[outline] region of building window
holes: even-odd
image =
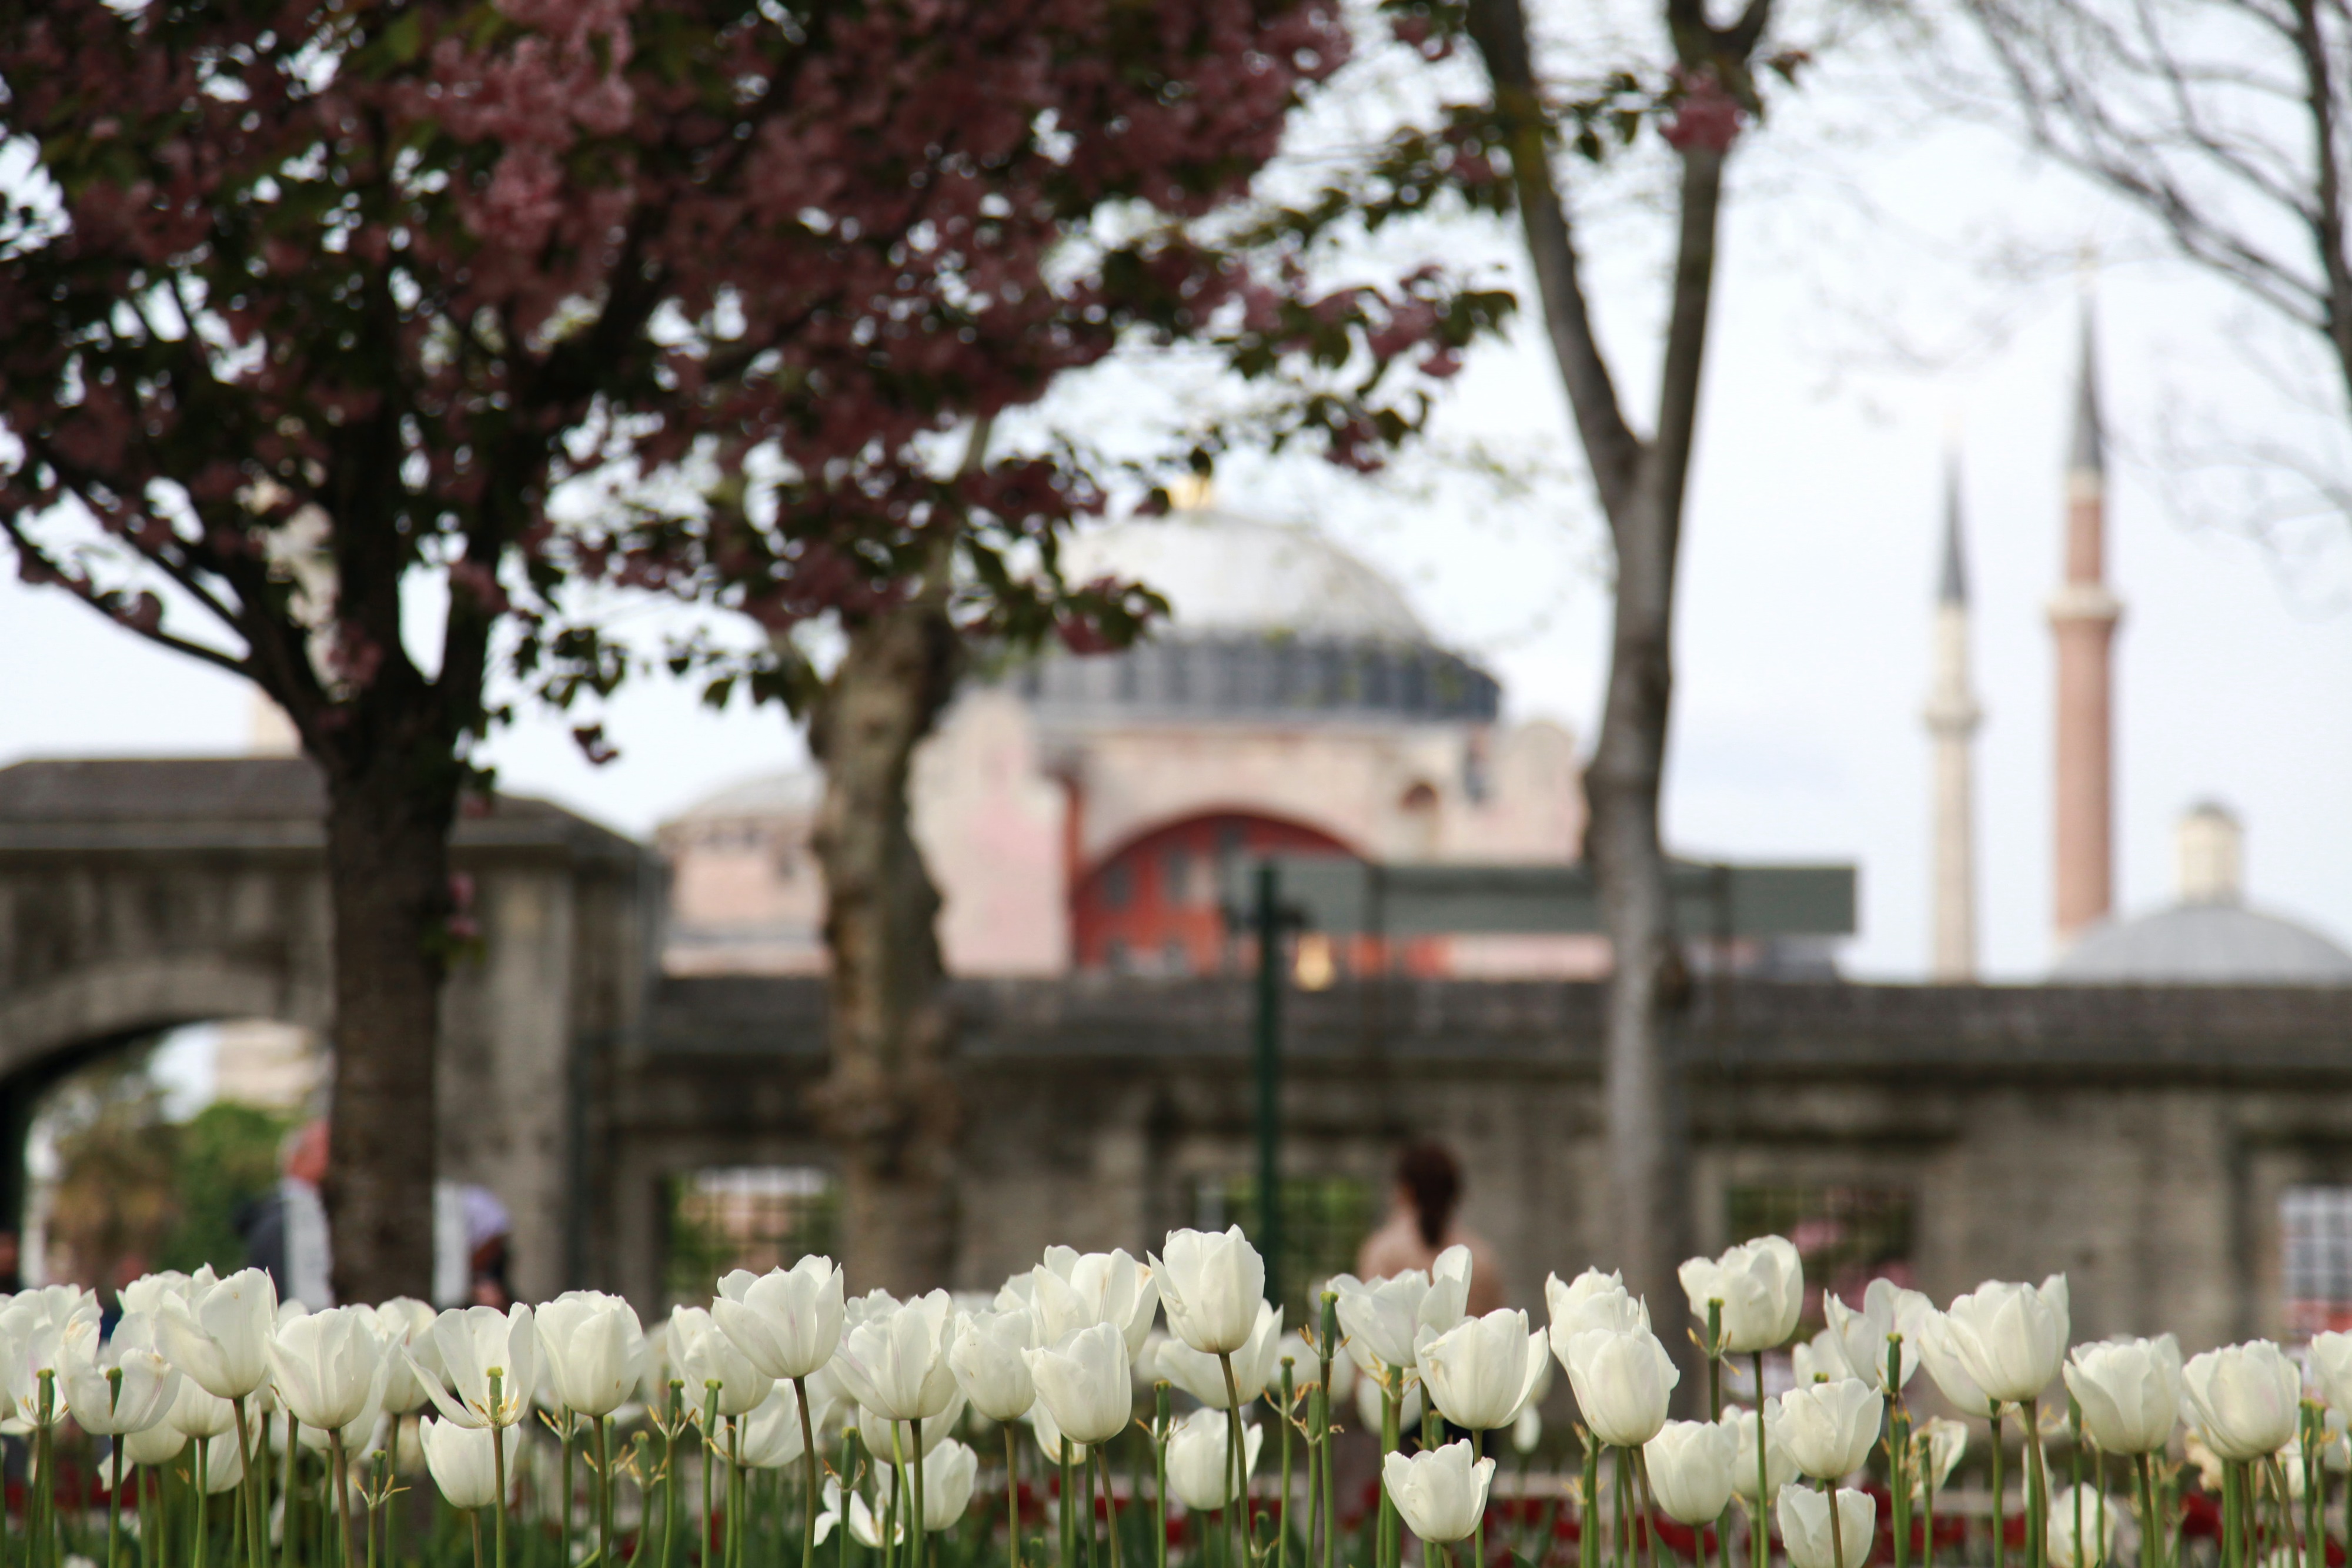
[[[1110,910],[1123,910],[1131,903],[1133,894],[1132,865],[1124,862],[1115,862],[1105,868],[1101,876],[1099,895],[1102,907]]]
[[[1858,1306],[1870,1281],[1884,1277],[1906,1287],[1912,1283],[1913,1197],[1908,1189],[1853,1185],[1734,1186],[1727,1194],[1727,1209],[1731,1239],[1739,1242],[1772,1233],[1785,1237],[1796,1246],[1803,1263],[1806,1296],[1800,1336],[1809,1336],[1826,1323],[1822,1302],[1823,1290]]]
[[[1194,883],[1194,859],[1188,847],[1177,846],[1165,851],[1161,862],[1162,900],[1171,906],[1183,906],[1203,902]]]
[[[1286,1323],[1311,1322],[1309,1290],[1335,1274],[1354,1271],[1358,1251],[1374,1224],[1373,1195],[1367,1183],[1349,1176],[1287,1176],[1282,1182],[1284,1228],[1280,1281],[1269,1280],[1269,1296],[1284,1307]],[[1193,1185],[1192,1209],[1196,1228],[1219,1231],[1238,1222],[1254,1242],[1259,1238],[1257,1185],[1254,1176],[1199,1179]]]
[[[2325,1332],[2352,1329],[2352,1186],[2309,1186],[2288,1188],[2280,1198],[2284,1313],[2287,1333],[2299,1338]]]
[[[670,1181],[665,1289],[675,1304],[707,1304],[718,1276],[739,1268],[759,1272],[790,1265],[809,1253],[834,1254],[837,1249],[840,1199],[837,1183],[830,1173],[810,1166],[732,1166],[706,1168],[677,1175]]]

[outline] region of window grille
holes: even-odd
[[[706,1305],[719,1275],[738,1268],[758,1272],[790,1265],[810,1253],[837,1255],[840,1197],[836,1180],[829,1172],[809,1166],[735,1166],[703,1168],[671,1177],[665,1286],[674,1303]]]
[[[2304,1186],[2286,1189],[2280,1200],[2284,1315],[2288,1333],[2297,1337],[2352,1328],[2352,1186]]]

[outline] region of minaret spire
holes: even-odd
[[[2097,392],[2094,303],[2086,286],[2082,306],[2081,355],[2066,473],[2067,511],[2063,578],[2047,607],[2056,652],[2054,841],[2054,935],[2061,952],[2087,926],[2107,916],[2113,907],[2113,747],[2112,646],[2122,607],[2105,581],[2105,436]]]
[[[1973,983],[1977,974],[1973,812],[1972,742],[1983,715],[1969,680],[1969,626],[1958,460],[1956,450],[1947,460],[1944,537],[1935,617],[1933,684],[1923,716],[1931,737],[1934,779],[1933,825],[1934,873],[1930,976],[1938,984]]]

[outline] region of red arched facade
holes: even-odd
[[[1220,905],[1223,866],[1234,861],[1276,853],[1350,856],[1355,852],[1328,834],[1300,823],[1244,812],[1202,814],[1163,826],[1130,841],[1087,872],[1072,894],[1073,952],[1078,967],[1172,974],[1214,973],[1223,967],[1228,938]]]

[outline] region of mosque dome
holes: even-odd
[[[2242,834],[2235,817],[2218,805],[2204,802],[2188,813],[2178,830],[2177,847],[2181,902],[2173,907],[2130,919],[2106,922],[2088,929],[2054,967],[2053,981],[2084,984],[2352,986],[2352,955],[2326,936],[2290,920],[2246,908],[2242,902]]]
[[[1370,564],[1310,531],[1202,506],[1079,533],[1063,549],[1064,575],[1074,582],[1109,575],[1142,581],[1168,600],[1171,612],[1137,647],[1114,654],[1085,656],[1053,652],[1018,673],[1014,685],[1047,718],[1064,725],[1145,721],[1288,723],[1329,720],[1378,723],[1492,722],[1499,712],[1500,687],[1487,673],[1435,643],[1394,585]]]

